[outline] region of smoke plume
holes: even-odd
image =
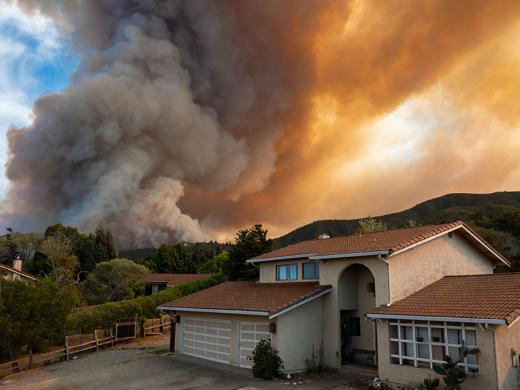
[[[37,8],[54,20],[64,34],[69,35],[82,63],[63,92],[40,97],[34,105],[34,119],[29,127],[10,129],[7,174],[12,183],[0,215],[19,230],[37,229],[59,221],[90,231],[100,225],[111,227],[121,247],[157,245],[165,241],[194,241],[229,235],[232,230],[250,223],[265,222],[275,234],[313,219],[365,216],[408,206],[427,197],[454,191],[483,191],[512,188],[520,184],[520,173],[510,167],[519,166],[517,103],[520,89],[505,85],[504,80],[517,79],[520,60],[506,43],[517,39],[520,3],[507,1],[432,1],[342,2],[334,0],[254,1],[151,1],[75,1],[55,3],[26,0],[17,2],[28,13]]]

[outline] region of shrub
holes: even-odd
[[[328,368],[323,361],[323,355],[321,345],[320,346],[320,350],[318,354],[316,354],[314,348],[314,344],[313,347],[311,358],[306,358],[304,361],[307,373],[316,374],[320,373],[321,372],[327,371]]]
[[[108,329],[113,327],[118,319],[125,318],[132,318],[135,314],[139,318],[154,318],[158,317],[157,306],[181,297],[218,284],[221,280],[214,277],[206,280],[187,283],[183,283],[148,296],[139,297],[134,299],[116,302],[110,302],[100,305],[82,308],[75,312],[70,314],[67,319],[67,328],[68,332],[76,332],[87,333],[100,328]]]
[[[459,358],[456,360],[452,360],[449,356],[445,356],[444,359],[447,362],[440,366],[434,366],[434,371],[438,374],[443,376],[443,381],[445,382],[447,390],[460,390],[460,386],[464,381],[466,377],[465,371],[462,367],[457,364],[461,363],[465,359],[468,354],[478,354],[479,352],[478,348],[469,349],[462,345],[459,350]]]
[[[253,369],[252,367],[253,375],[258,378],[269,379],[277,378],[281,376],[281,369],[284,368],[282,359],[280,358],[276,349],[272,348],[271,342],[268,340],[261,340],[256,346],[253,352]]]
[[[440,382],[441,381],[437,378],[433,379],[430,377],[425,379],[424,379],[423,383],[419,385],[419,390],[434,390],[439,386]]]

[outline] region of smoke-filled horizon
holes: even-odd
[[[27,127],[10,129],[7,174],[11,184],[0,217],[19,230],[35,230],[60,221],[90,231],[101,225],[110,228],[121,247],[155,246],[167,241],[193,241],[227,238],[237,229],[260,221],[276,235],[314,219],[360,217],[403,209],[426,199],[451,192],[485,192],[520,189],[519,75],[520,59],[516,46],[520,33],[520,4],[511,1],[409,2],[269,1],[103,1],[37,2],[26,0],[17,2],[25,12],[43,12],[69,37],[81,63],[63,92],[41,96],[34,105],[33,122]]]

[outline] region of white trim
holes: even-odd
[[[389,254],[389,250],[384,250],[382,251],[357,252],[340,253],[338,254],[320,255],[310,256],[309,259],[312,260],[330,259],[341,258],[363,257],[374,256],[385,255]]]
[[[158,306],[158,310],[170,311],[191,312],[209,313],[232,314],[250,315],[257,316],[268,316],[269,314],[268,312],[260,311],[236,310],[218,309],[196,308],[175,307],[171,306]]]
[[[280,311],[275,313],[274,314],[269,316],[269,320],[277,317],[287,312],[307,303],[324,295],[332,291],[332,287],[328,289],[299,302]]]
[[[251,259],[246,260],[246,264],[252,264],[262,262],[285,260],[295,259],[306,258],[316,254],[315,252],[311,253],[308,253],[291,255],[283,256],[276,256],[267,258]]]
[[[517,317],[517,318],[512,321],[512,322],[508,324],[508,328],[512,326],[517,322],[520,320],[520,316]]]
[[[368,313],[365,315],[369,318],[380,319],[416,320],[437,321],[458,322],[490,324],[498,324],[500,325],[508,323],[505,320],[501,319],[471,318],[455,317],[447,317],[425,316],[400,315],[392,314],[378,314]]]
[[[396,256],[404,252],[412,249],[416,247],[438,238],[461,228],[471,236],[479,243],[483,246],[494,256],[503,263],[510,267],[510,264],[495,250],[488,244],[475,234],[463,224],[460,224],[449,229],[413,244],[402,249],[391,253],[388,258]]]

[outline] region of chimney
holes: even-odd
[[[319,235],[318,238],[319,240],[328,239],[331,237],[328,234],[324,233],[323,233]]]
[[[16,270],[21,272],[22,270],[22,259],[21,261],[19,254],[14,261],[13,259],[13,268]]]

